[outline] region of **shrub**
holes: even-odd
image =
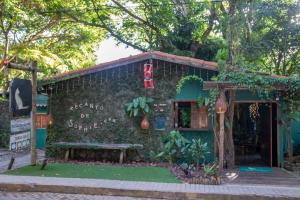
[[[162,160],[166,160],[171,164],[172,164],[177,161],[182,157],[182,155],[184,147],[190,142],[182,136],[179,132],[180,131],[172,130],[163,140],[163,144],[164,143],[163,149],[156,157],[164,159]]]

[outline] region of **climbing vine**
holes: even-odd
[[[196,75],[187,75],[189,76],[185,76],[181,78],[176,86],[176,91],[178,95],[181,91],[185,83],[189,81],[199,81],[201,86],[203,83],[203,79]]]

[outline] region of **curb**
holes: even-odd
[[[77,187],[71,186],[65,186],[59,185],[59,186],[43,184],[22,184],[0,183],[0,191],[13,192],[41,192],[58,193],[77,194],[96,195],[119,196],[133,197],[142,198],[155,198],[159,199],[182,200],[184,199],[189,200],[197,200],[195,199],[210,200],[220,199],[227,200],[263,200],[280,199],[299,200],[299,198],[293,197],[281,197],[269,196],[247,195],[241,195],[219,194],[208,193],[186,192],[170,192],[164,191],[146,190],[124,189],[120,188],[118,189],[114,188],[96,187],[89,187],[81,186]]]

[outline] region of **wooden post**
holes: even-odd
[[[35,60],[32,64],[32,114],[31,112],[32,121],[31,140],[31,165],[36,165],[37,156],[36,149],[36,108],[37,90],[37,63]]]
[[[219,141],[219,173],[221,173],[223,169],[224,155],[224,119],[225,113],[223,112],[218,114],[220,114],[220,131],[219,138],[220,136]]]
[[[7,170],[11,170],[13,166],[15,160],[14,156],[12,156],[8,166]]]

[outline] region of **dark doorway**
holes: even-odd
[[[235,108],[233,128],[233,134],[235,149],[236,161],[236,165],[249,166],[277,166],[278,159],[277,158],[277,104],[273,103],[260,103],[256,102],[254,103],[236,103]]]

